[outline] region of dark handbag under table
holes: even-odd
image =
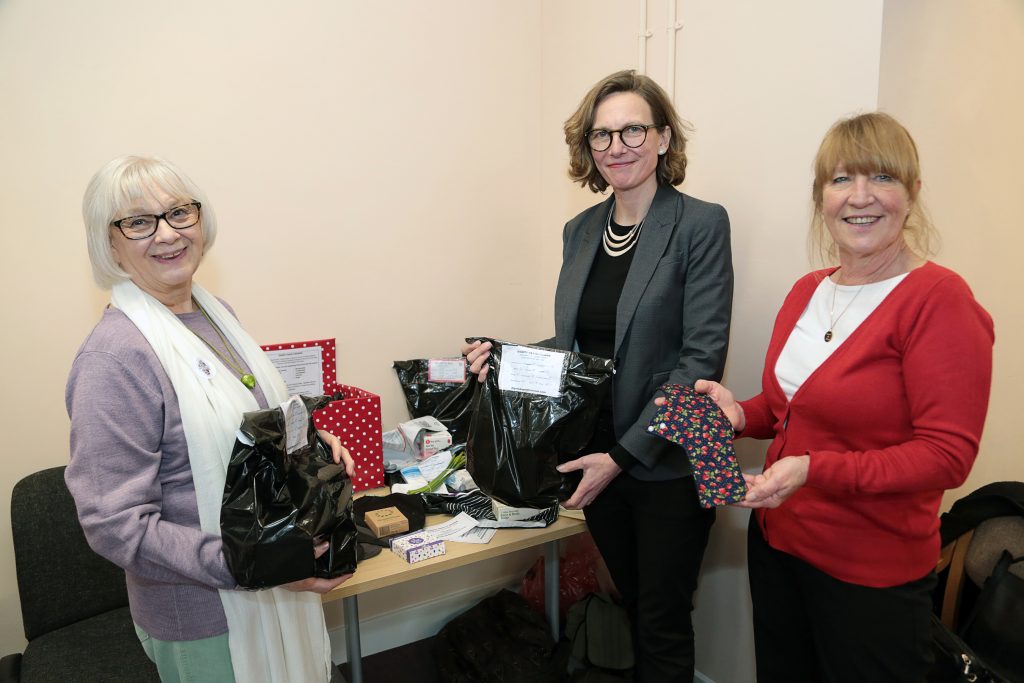
[[[961,630],[961,636],[992,668],[1011,681],[1024,681],[1024,580],[1009,571],[1012,565],[1024,562],[1024,556],[1015,558],[1005,549],[990,575],[986,580],[972,611]]]

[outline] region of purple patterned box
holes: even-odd
[[[390,539],[391,550],[410,564],[446,554],[445,541],[437,538],[427,532],[420,531]]]

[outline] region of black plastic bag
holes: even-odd
[[[558,396],[498,389],[504,346],[519,346],[542,351],[554,351],[533,346],[517,345],[486,338],[478,338],[493,345],[488,360],[489,371],[483,383],[475,382],[467,445],[467,468],[480,489],[496,500],[513,507],[549,508],[557,505],[562,478],[555,468],[561,462],[574,459],[590,441],[605,394],[611,387],[613,364],[611,360],[580,353],[556,351],[564,356]]]
[[[446,683],[555,683],[561,680],[558,666],[552,658],[554,643],[552,635],[544,617],[534,612],[518,594],[508,591],[503,591],[482,601],[444,626],[434,639],[433,647],[440,680]]]
[[[249,440],[237,439],[227,471],[221,514],[221,531],[227,564],[235,579],[244,588],[265,588],[312,577],[333,578],[355,571],[357,534],[352,511],[352,483],[342,465],[334,464],[330,448],[318,436],[312,417],[313,411],[326,406],[329,398],[301,396],[310,418],[306,426],[306,445],[291,453],[286,452],[285,412],[280,407],[246,413],[239,429]],[[329,541],[329,549],[318,559],[314,559],[314,545],[325,540]]]
[[[443,424],[452,436],[453,444],[464,443],[467,437],[473,391],[473,386],[476,382],[476,376],[466,371],[466,379],[462,383],[431,381],[429,377],[429,359],[415,359],[403,361],[394,361],[393,365],[400,383],[412,418],[432,416]]]

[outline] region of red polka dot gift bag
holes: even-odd
[[[337,436],[353,457],[356,469],[352,487],[357,491],[384,486],[384,481],[380,397],[364,389],[336,382],[336,344],[334,339],[263,345],[262,347],[284,378],[290,394],[325,395],[337,397],[324,408],[314,413],[314,421],[317,427]]]

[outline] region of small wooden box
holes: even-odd
[[[409,521],[397,508],[392,506],[367,512],[365,516],[366,525],[376,538],[381,538],[409,531]]]

